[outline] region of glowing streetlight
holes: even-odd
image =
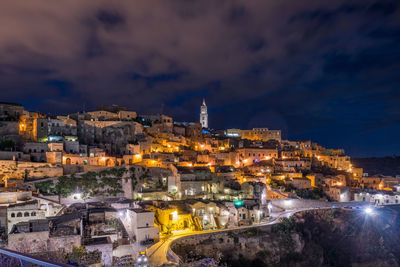
[[[173,222],[174,221],[177,221],[178,219],[178,213],[179,212],[175,211],[171,213],[172,217]]]
[[[365,213],[369,215],[372,215],[373,213],[373,209],[371,207],[367,207],[366,209],[365,207]]]

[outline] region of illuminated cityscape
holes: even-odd
[[[38,0],[21,5],[14,1],[0,2],[0,54],[0,224],[0,266],[190,266],[213,267],[222,266],[400,266],[400,163],[399,150],[399,60],[400,4],[394,1],[340,1],[294,3],[287,1],[114,1],[67,1],[56,4]]]

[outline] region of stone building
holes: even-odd
[[[25,222],[36,219],[44,219],[45,217],[45,212],[39,209],[39,206],[38,201],[34,200],[28,202],[12,204],[8,206],[7,211],[7,220],[8,224],[7,226],[8,230],[8,234],[12,229],[14,225],[21,222]]]
[[[281,141],[281,131],[279,130],[270,130],[267,128],[254,128],[251,130],[240,130],[240,135],[242,139],[257,140],[266,141],[270,140],[274,140]]]
[[[119,119],[117,114],[116,113],[103,110],[96,110],[98,111],[93,111],[87,112],[88,116],[89,114],[91,118],[96,121],[100,121],[113,120],[117,121]]]
[[[332,201],[343,202],[349,202],[351,199],[350,188],[345,186],[330,186],[332,187],[325,188],[324,192]]]
[[[312,187],[311,184],[311,180],[307,178],[292,178],[294,179],[288,180],[287,179],[286,184],[289,184],[293,186],[294,188],[299,189],[308,189]]]
[[[19,116],[23,115],[24,113],[24,108],[22,105],[14,103],[2,102],[0,102],[0,119],[8,119],[12,118],[16,120],[18,120]]]
[[[137,141],[136,135],[139,135],[143,133],[143,126],[135,121],[94,121],[86,120],[78,122],[78,133],[79,141],[87,145],[96,145],[100,147],[103,146],[109,155],[114,154],[121,155],[125,150],[126,145]]]
[[[159,228],[154,225],[155,219],[154,212],[150,210],[138,209],[128,209],[126,215],[131,223],[131,230],[132,228],[134,233],[136,242],[143,245],[147,241],[157,242],[159,239]]]
[[[357,190],[354,194],[354,201],[358,201],[369,202],[373,204],[380,205],[396,205],[400,204],[400,193],[398,192],[387,191],[379,190]]]
[[[81,236],[73,233],[68,233],[61,235],[51,234],[49,227],[49,221],[46,219],[34,220],[26,222],[22,222],[15,224],[12,232],[8,236],[8,249],[24,253],[32,253],[36,254],[45,253],[58,252],[71,253],[73,248],[74,247],[81,247]]]
[[[250,147],[252,148],[244,148],[236,149],[240,156],[240,159],[243,165],[251,165],[252,163],[256,163],[263,160],[269,160],[273,158],[278,158],[278,150],[276,149],[258,148],[254,148]]]

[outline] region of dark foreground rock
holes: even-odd
[[[172,248],[184,261],[183,266],[212,266],[305,266],[309,267],[316,266],[352,266],[356,267],[367,266],[379,267],[400,266],[400,207],[386,207],[374,210],[374,215],[368,215],[362,210],[325,210],[305,212],[297,214],[292,219],[285,219],[279,224],[245,230],[224,232],[182,238],[173,243]]]

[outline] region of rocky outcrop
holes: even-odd
[[[211,258],[213,263],[230,266],[370,266],[399,266],[400,252],[400,221],[399,208],[387,207],[382,209],[377,209],[374,215],[366,215],[363,210],[325,210],[305,212],[297,214],[291,219],[284,219],[281,223],[271,226],[224,232],[186,237],[175,241],[172,246],[172,250],[177,253],[186,264],[200,261],[205,258]]]

